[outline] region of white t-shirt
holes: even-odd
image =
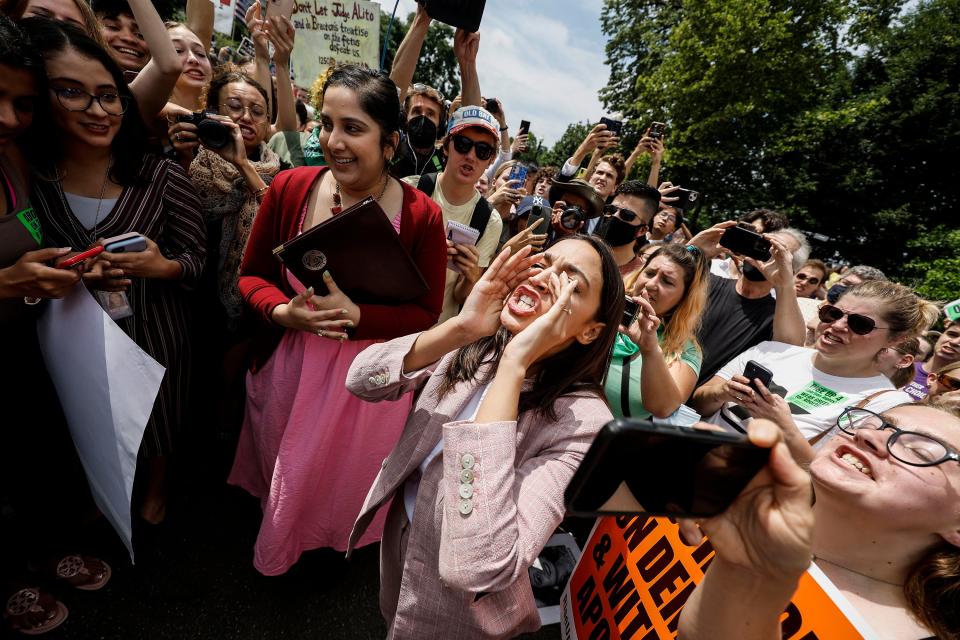
[[[431,198],[441,207],[444,227],[452,220],[465,225],[469,225],[476,205],[480,198],[480,193],[474,190],[474,195],[468,202],[456,206],[449,203],[445,197],[440,186],[440,173],[437,178],[435,188]],[[488,267],[493,258],[500,240],[502,229],[502,221],[497,211],[493,209],[491,213],[484,231],[477,245],[479,256],[478,264],[482,268]],[[444,294],[443,309],[438,321],[439,324],[459,313],[459,304],[454,300],[453,291],[460,273],[447,268]],[[411,176],[403,179],[409,184],[417,188],[420,176]]]
[[[897,405],[911,402],[910,396],[895,389],[889,380],[881,374],[867,378],[846,378],[830,375],[815,368],[813,362],[816,350],[771,341],[767,341],[749,349],[722,367],[716,375],[727,380],[736,375],[742,375],[748,361],[753,360],[773,372],[771,390],[785,398],[790,406],[794,421],[805,437],[809,439],[832,427],[845,408],[854,406],[866,397],[881,391],[889,391],[870,401],[865,408],[879,413]],[[722,409],[706,420],[729,431],[746,431],[746,425],[751,418],[741,406],[727,402]]]

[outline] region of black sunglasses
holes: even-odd
[[[482,141],[475,141],[465,136],[457,134],[452,137],[453,146],[458,153],[465,155],[469,153],[471,149],[475,150],[476,156],[479,160],[484,161],[489,159],[497,149],[494,146]]]
[[[960,380],[957,379],[950,376],[946,373],[942,373],[937,376],[937,382],[949,392],[960,390]]]
[[[619,212],[620,219],[626,222],[630,222],[641,217],[636,213],[634,211],[616,206],[616,205],[609,204],[604,206],[603,211],[603,215],[607,217],[615,216]],[[641,226],[646,226],[646,224],[641,222]]]
[[[878,327],[872,318],[859,314],[847,312],[835,306],[828,304],[824,304],[819,308],[818,315],[821,322],[832,324],[845,316],[847,317],[847,325],[852,332],[858,335],[867,335],[877,328],[884,329],[889,327]]]
[[[820,279],[815,276],[809,276],[802,272],[798,272],[795,276],[796,279],[801,282],[808,282],[812,285],[816,285],[820,283]]]

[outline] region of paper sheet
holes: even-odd
[[[96,503],[121,537],[133,560],[131,511],[131,500],[138,450],[166,369],[136,345],[108,316],[82,284],[78,284],[64,299],[51,301],[38,324],[38,333],[45,363],[58,394],[71,433]]]

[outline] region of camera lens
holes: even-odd
[[[585,215],[579,206],[572,206],[564,209],[560,219],[562,226],[567,229],[572,230],[576,229],[585,219]]]
[[[231,140],[230,130],[222,123],[218,121],[210,119],[205,119],[197,124],[198,137],[203,145],[212,149],[220,149],[226,147]]]

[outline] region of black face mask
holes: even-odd
[[[831,304],[835,304],[839,299],[850,287],[840,284],[836,284],[828,290],[827,295],[827,299]]]
[[[425,116],[421,115],[410,120],[407,125],[407,133],[410,141],[414,148],[424,149],[431,147],[435,144],[437,137],[437,126],[430,119]]]
[[[762,282],[766,280],[766,278],[762,272],[756,267],[751,264],[745,262],[742,268],[742,272],[746,279],[755,282]]]
[[[613,216],[604,218],[594,231],[594,235],[602,238],[612,247],[620,247],[631,243],[635,240],[637,231],[639,227],[631,225],[617,217]]]

